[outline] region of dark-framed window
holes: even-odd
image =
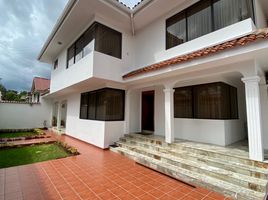
[[[54,62],[53,69],[54,67],[54,70],[58,68],[58,60],[57,58]]]
[[[237,89],[234,87],[222,82],[213,83],[177,88],[175,89],[174,98],[174,118],[185,118],[208,119],[238,119]]]
[[[174,114],[175,118],[193,118],[193,93],[193,88],[191,87],[181,87],[183,88],[178,88],[175,90],[174,97]]]
[[[80,115],[80,119],[100,120],[101,121],[123,121],[124,119],[124,113],[125,95],[125,91],[123,90],[108,88],[104,88],[102,89],[93,91],[81,94]]]
[[[225,27],[243,20],[248,18],[252,18],[254,22],[255,20],[254,15],[253,0],[201,0],[193,5],[169,18],[166,21],[166,50],[171,48],[209,33]]]
[[[122,58],[122,33],[121,33],[102,24],[97,22],[94,22],[69,48],[68,47],[67,54],[67,68],[80,60],[94,50],[120,59]]]

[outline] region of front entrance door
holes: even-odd
[[[144,91],[146,92],[142,92],[142,132],[149,133],[153,133],[154,131],[154,91]]]

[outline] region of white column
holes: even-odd
[[[61,126],[61,104],[59,101],[58,105],[57,118],[57,126],[58,132],[60,130]]]
[[[164,88],[165,98],[165,140],[167,143],[171,143],[174,142],[174,91],[176,91],[172,88],[166,88],[165,90]]]
[[[124,134],[129,134],[130,132],[129,123],[130,125],[130,92],[131,91],[127,90],[125,96],[125,121]]]
[[[256,76],[251,77],[241,78],[245,85],[246,107],[247,111],[248,137],[249,143],[249,155],[250,159],[259,161],[263,161],[264,159],[264,153],[262,135],[261,113],[260,95],[260,91],[259,87],[260,77]]]

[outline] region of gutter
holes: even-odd
[[[130,15],[131,26],[132,32],[133,37],[135,35],[135,31],[134,20],[134,15],[132,12]]]
[[[47,39],[40,52],[38,56],[38,60],[41,61],[41,57],[42,57],[44,53],[47,49],[52,40],[55,36],[58,31],[64,22],[67,16],[68,16],[72,9],[78,1],[79,0],[69,0],[69,1],[65,7],[63,13],[59,19],[57,21],[51,33]]]

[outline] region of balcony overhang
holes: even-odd
[[[131,9],[128,8],[116,0],[69,0],[61,16],[58,20],[56,24],[44,45],[38,57],[39,61],[48,63],[52,63],[60,53],[70,45],[73,41],[79,37],[82,33],[93,21],[97,21],[98,19],[102,19],[115,29],[117,29],[121,32],[129,33],[130,34],[134,33],[133,28],[137,31],[146,26],[176,7],[189,3],[185,0],[181,0],[174,2],[174,0],[167,0],[163,1],[155,0],[144,0],[138,5]]]

